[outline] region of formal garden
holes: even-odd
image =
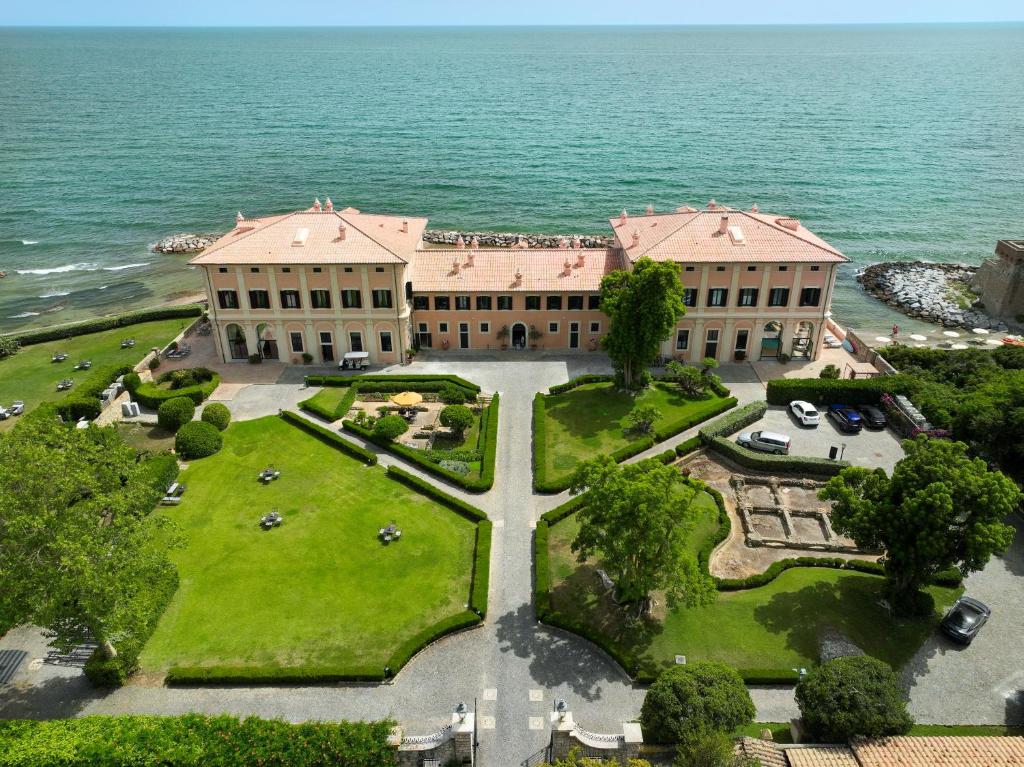
[[[485,609],[490,526],[477,511],[435,490],[431,498],[409,478],[376,467],[374,455],[303,419],[272,416],[231,425],[223,434],[223,448],[213,456],[191,462],[177,480],[188,488],[180,503],[165,511],[184,536],[185,545],[172,556],[180,574],[180,587],[139,658],[143,671],[167,674],[169,684],[207,681],[377,679],[396,672],[414,652],[437,636],[477,623]],[[471,588],[482,584],[483,596],[471,597]],[[275,511],[277,524],[260,524]]]

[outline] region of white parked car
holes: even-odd
[[[766,431],[743,432],[737,437],[737,442],[740,446],[760,451],[782,455],[789,454],[791,441],[788,435]]]
[[[797,400],[791,402],[789,406],[791,412],[798,422],[805,426],[816,427],[820,422],[820,414],[811,403],[804,401]]]

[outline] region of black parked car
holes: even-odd
[[[863,420],[860,414],[852,407],[846,405],[836,404],[828,406],[828,414],[836,423],[840,430],[852,433],[857,433],[861,431],[863,424]]]
[[[978,600],[968,597],[961,597],[954,604],[943,618],[940,624],[941,629],[953,640],[964,645],[969,645],[977,635],[991,614],[991,609]]]
[[[884,412],[878,407],[871,405],[864,405],[859,408],[859,412],[862,417],[863,424],[867,427],[873,429],[884,429],[888,423]]]

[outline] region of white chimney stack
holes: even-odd
[[[654,214],[654,209],[653,205],[649,204],[646,209],[646,215],[649,216],[653,216]]]
[[[475,254],[471,249],[467,256],[467,266],[473,266]]]
[[[325,210],[332,213],[334,208],[333,203],[329,197],[325,200]]]
[[[626,210],[624,209],[621,213],[619,219],[620,217],[620,224],[623,225],[626,223],[628,219],[628,215]]]
[[[729,219],[728,215],[722,215],[720,218],[720,224],[718,230],[718,234],[723,235],[727,233],[729,224]]]
[[[315,198],[312,208],[314,212],[320,212],[322,208],[321,203],[318,198]]]
[[[708,204],[708,208],[712,210],[716,209],[717,208],[717,204],[715,200],[716,199],[711,199]]]
[[[339,240],[343,241],[346,239],[347,229],[344,223],[339,223],[338,232]]]
[[[409,229],[408,221],[403,219],[401,231],[404,233],[408,233]]]
[[[573,249],[579,249],[582,247],[581,240],[578,235],[573,237],[572,244]]]
[[[522,272],[518,267],[514,275],[516,285],[520,284],[522,280]]]
[[[568,246],[568,242],[565,237],[561,237],[558,242],[558,247],[561,249],[566,249]]]
[[[754,213],[758,213],[759,211],[759,206],[755,203],[754,203],[751,208],[751,212]]]
[[[479,238],[476,236],[474,236],[471,241],[469,246],[473,249],[475,249],[479,248]]]
[[[632,238],[632,247],[635,248],[639,246],[640,242],[640,235],[639,230],[634,230]]]

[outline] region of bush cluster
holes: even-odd
[[[177,397],[188,397],[196,405],[202,404],[212,393],[220,383],[220,376],[204,367],[178,371],[170,371],[161,375],[155,382],[142,382],[138,375],[134,373],[125,377],[125,386],[134,400],[145,407],[157,410],[164,401]],[[171,378],[176,374],[188,373],[197,382],[193,385],[180,386],[178,389],[164,388],[163,384],[173,385],[173,381],[187,380],[187,376],[178,375],[177,379]]]
[[[299,428],[314,436],[326,444],[340,450],[370,466],[377,464],[377,456],[372,452],[343,438],[334,432],[311,422],[292,412],[285,410],[280,415],[286,422]]]
[[[738,464],[748,469],[778,473],[808,474],[826,476],[834,476],[844,468],[851,466],[849,462],[823,458],[789,455],[775,455],[752,450],[723,437],[716,437],[707,444],[709,448]]]
[[[196,407],[193,401],[186,397],[176,397],[167,400],[160,404],[157,412],[158,424],[164,431],[175,432],[193,419]]]
[[[206,457],[214,454],[220,450],[223,443],[222,436],[215,426],[202,421],[191,421],[180,428],[176,434],[175,449],[180,456],[188,460]]]
[[[753,423],[762,418],[767,410],[767,404],[761,400],[739,408],[728,414],[708,424],[699,430],[699,435],[703,443],[707,444],[717,437],[726,437]]]
[[[396,415],[385,415],[377,419],[374,425],[373,430],[374,435],[382,439],[392,442],[406,432],[409,427],[408,423],[400,416]]]
[[[791,379],[772,379],[767,384],[767,402],[773,405],[787,405],[794,400],[802,400],[817,404],[846,404],[851,405],[878,404],[883,393],[898,394],[911,394],[914,388],[914,381],[910,376],[895,375],[893,376],[880,376],[868,379],[830,379],[826,378],[812,379],[797,378]]]
[[[69,338],[125,326],[163,319],[198,317],[203,313],[203,307],[197,304],[186,305],[137,311],[114,316],[94,319],[72,324],[47,328],[17,332],[9,335],[18,339],[22,346]]]
[[[641,709],[640,720],[646,740],[661,743],[679,743],[696,731],[707,730],[729,733],[753,721],[756,710],[742,678],[735,670],[723,664],[705,661],[670,668],[661,674],[647,692]]]
[[[446,427],[451,429],[460,434],[469,429],[475,421],[475,417],[472,411],[464,405],[458,404],[451,404],[445,406],[441,411],[439,416],[441,424]]]
[[[230,423],[231,417],[230,411],[224,403],[215,402],[207,405],[203,410],[201,420],[205,422],[213,425],[220,431],[224,431]]]

